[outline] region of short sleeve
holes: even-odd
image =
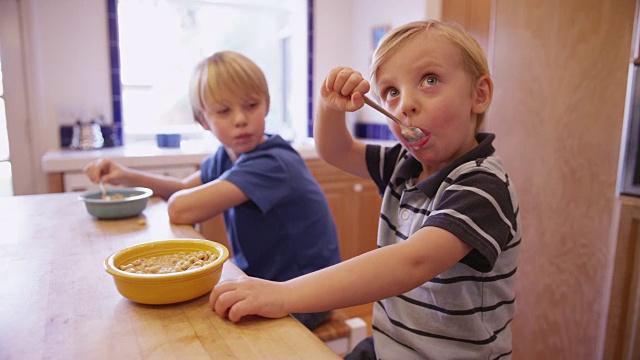
[[[424,226],[434,226],[442,228],[454,234],[461,240],[472,246],[474,250],[461,261],[479,271],[486,272],[491,270],[498,256],[503,249],[515,235],[517,223],[507,184],[496,175],[485,171],[475,171],[458,176],[454,182],[447,185],[434,209],[425,221]]]
[[[262,213],[265,213],[281,201],[287,198],[291,192],[291,188],[288,183],[289,177],[289,172],[287,167],[284,162],[272,154],[264,153],[258,156],[248,156],[240,159],[229,169],[222,174],[219,179],[228,181],[234,184],[241,190],[255,203]]]

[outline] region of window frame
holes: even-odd
[[[113,136],[118,144],[125,144],[125,137],[123,123],[122,90],[122,85],[120,69],[120,57],[117,8],[118,0],[106,0],[107,7],[109,45],[110,66],[111,98],[112,118],[113,120],[109,135]],[[307,6],[307,92],[306,96],[307,100],[306,105],[307,109],[306,130],[305,137],[313,137],[313,61],[313,0],[307,0]]]

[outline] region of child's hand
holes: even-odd
[[[92,182],[97,183],[102,180],[102,182],[117,185],[122,185],[121,181],[127,171],[127,168],[111,160],[105,158],[101,158],[91,162],[84,167],[83,171],[85,174]]]
[[[370,89],[370,85],[368,81],[364,79],[360,73],[348,67],[336,67],[329,72],[321,89],[321,96],[325,104],[337,110],[344,111],[354,111],[364,107],[364,99],[362,95],[367,93]]]
[[[228,317],[231,321],[236,322],[246,315],[258,315],[270,318],[279,318],[290,314],[285,308],[286,298],[285,286],[281,283],[255,278],[245,276],[239,278],[227,280],[216,285],[210,295],[209,303],[212,310],[222,317]]]

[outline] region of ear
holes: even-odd
[[[270,110],[270,103],[269,99],[265,99],[266,103],[266,112],[264,113],[268,114]]]
[[[476,81],[475,86],[473,91],[472,112],[476,114],[480,114],[485,112],[488,108],[491,103],[492,99],[493,89],[493,83],[489,75],[485,74]]]
[[[196,121],[200,124],[203,129],[209,131],[211,130],[209,125],[202,113],[198,114],[197,115],[194,111],[194,117]]]

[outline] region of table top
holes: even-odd
[[[218,316],[208,308],[208,295],[179,304],[150,306],[130,302],[118,293],[111,277],[104,269],[103,262],[111,254],[125,247],[148,241],[178,238],[203,238],[193,227],[169,224],[165,201],[154,197],[140,216],[121,220],[96,220],[87,213],[77,193],[0,197],[0,228],[4,229],[0,241],[0,271],[3,275],[0,285],[0,359],[44,358],[61,359],[175,359],[192,358],[243,359],[337,359],[336,355],[306,328],[290,316],[279,319],[251,317],[235,324]],[[223,267],[222,280],[243,274],[230,260]]]

